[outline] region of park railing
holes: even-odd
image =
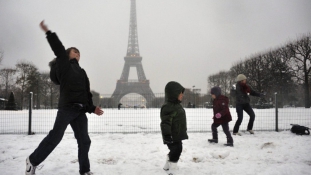
[[[151,133],[160,132],[160,107],[148,107],[143,104],[137,105],[141,100],[136,101],[132,99],[128,101],[124,100],[119,110],[118,107],[112,108],[103,108],[104,113],[101,117],[94,114],[87,114],[88,120],[88,129],[90,133]],[[32,106],[31,94],[30,93],[29,109],[25,110],[10,111],[8,110],[0,110],[0,134],[47,134],[53,127],[57,113],[57,109],[33,109]],[[290,124],[299,124],[307,127],[311,127],[311,108],[298,107],[280,108],[273,107],[271,108],[261,109],[255,108],[253,109],[256,115],[253,129],[256,131],[278,131],[287,130],[291,128]],[[198,105],[194,109],[194,105],[186,102],[182,103],[186,111],[188,132],[210,132],[213,121],[213,110],[210,105],[209,100],[203,99],[203,101],[196,101]],[[232,116],[232,120],[229,125],[231,131],[237,119],[237,115],[234,107],[230,107],[230,111]],[[249,117],[245,112],[244,114],[244,118],[240,128],[243,133],[246,129]],[[66,132],[72,132],[70,125],[68,125]],[[164,94],[159,94],[155,96],[163,98]]]

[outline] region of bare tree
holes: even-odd
[[[222,90],[222,94],[226,95],[226,97],[228,93],[229,95],[230,90],[230,86],[231,80],[229,74],[230,76],[230,72],[228,71],[229,72],[225,71],[221,71],[220,73],[219,71],[220,85],[220,86]]]
[[[222,71],[219,72],[219,73],[212,75],[208,77],[208,87],[211,88],[215,86],[217,86],[221,87],[222,91],[222,94],[227,95],[229,93],[231,84],[230,72]]]
[[[209,89],[210,89],[215,86],[219,86],[220,85],[220,81],[219,74],[215,74],[208,76],[207,81]]]
[[[263,86],[263,80],[264,78],[262,74],[262,71],[265,63],[263,62],[266,60],[264,60],[262,55],[257,55],[247,61],[247,66],[246,73],[244,73],[248,78],[248,83],[254,88],[258,91],[261,91]]]
[[[13,81],[13,77],[16,72],[16,70],[12,68],[4,68],[0,70],[0,74],[1,84],[3,84],[5,88],[5,98],[8,98],[9,94],[8,94],[10,86],[12,85]]]
[[[216,86],[222,86],[225,93],[227,90],[227,82],[231,86],[236,83],[236,76],[239,74],[243,74],[247,77],[249,85],[256,91],[265,91],[272,98],[274,97],[274,93],[277,92],[281,100],[279,105],[283,105],[284,102],[292,102],[296,101],[303,96],[304,100],[304,104],[306,108],[310,108],[311,98],[310,99],[311,87],[311,35],[307,34],[296,41],[287,44],[275,49],[268,51],[268,52],[256,54],[249,57],[242,61],[236,63],[231,67],[229,72],[224,71],[208,76],[207,80],[209,88]],[[300,94],[302,86],[304,89],[304,94]],[[299,97],[295,96],[299,95]]]
[[[57,107],[57,100],[59,97],[59,85],[55,85],[51,80],[48,72],[42,72],[41,75],[40,96],[42,96],[43,104],[45,107],[46,108],[53,108]]]
[[[235,63],[230,70],[235,77],[240,74],[243,74],[245,71],[246,70],[245,65],[245,61],[242,61]]]
[[[18,85],[21,91],[20,94],[20,100],[21,108],[25,107],[24,106],[24,98],[26,90],[30,85],[30,77],[35,73],[33,72],[37,72],[37,69],[32,63],[28,62],[21,62],[16,64],[17,77],[16,81],[16,85]]]
[[[290,66],[291,64],[292,68],[296,73],[296,75],[298,82],[304,85],[305,108],[310,108],[310,85],[309,81],[311,70],[311,37],[309,33],[308,35],[304,36],[296,42],[294,43],[290,43],[288,46],[289,48],[292,52],[292,57],[290,61]]]
[[[288,94],[293,86],[292,85],[293,83],[292,78],[290,74],[290,68],[287,63],[288,57],[288,51],[283,47],[282,47],[278,49],[270,52],[265,55],[267,55],[266,60],[267,60],[264,73],[265,72],[268,74],[264,75],[268,78],[265,82],[265,86],[267,87],[268,93],[272,96],[274,92],[277,92],[279,98],[278,102],[279,102],[278,106],[282,107],[287,99],[288,99]]]
[[[45,109],[50,108],[49,105],[49,96],[50,92],[49,91],[48,84],[50,79],[49,77],[49,73],[45,72],[43,73],[41,73],[40,92],[39,90],[42,101],[41,101],[43,104]]]

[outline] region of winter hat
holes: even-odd
[[[239,74],[236,79],[237,82],[244,80],[246,80],[247,79],[245,75],[241,74]]]
[[[220,94],[221,96],[221,91],[220,87],[216,87],[218,86],[214,87],[211,89],[211,94],[215,95],[217,98]]]

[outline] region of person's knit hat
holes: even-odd
[[[216,87],[218,86],[214,87],[211,89],[211,94],[215,95],[217,98],[220,94],[221,96],[221,91],[220,87]]]
[[[246,80],[247,79],[245,75],[241,74],[239,74],[236,79],[237,82],[244,80]]]

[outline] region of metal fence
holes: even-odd
[[[146,133],[160,132],[160,108],[149,108],[143,105],[131,105],[142,101],[139,97],[137,102],[134,97],[129,101],[123,100],[121,108],[103,108],[104,112],[103,116],[97,116],[94,114],[87,114],[89,131],[91,133],[137,133],[141,132]],[[34,110],[30,107],[29,110],[20,110],[16,111],[0,110],[0,134],[25,134],[29,133],[44,134],[48,133],[52,129],[57,113],[57,109],[42,109]],[[301,107],[279,108],[272,107],[274,108],[262,109],[253,108],[256,115],[256,117],[253,130],[258,131],[267,131],[286,130],[291,128],[290,124],[297,124],[311,127],[311,109]],[[186,102],[183,103],[186,112],[188,132],[210,132],[211,130],[213,111],[207,100],[202,98],[204,101],[196,101],[198,105],[194,108]],[[233,120],[229,124],[231,131],[237,119],[235,108],[231,107],[230,110]],[[249,117],[245,112],[244,117],[240,130],[245,131],[248,123]],[[72,132],[70,125],[67,128],[66,132]],[[161,94],[161,98],[163,99],[164,94]]]

